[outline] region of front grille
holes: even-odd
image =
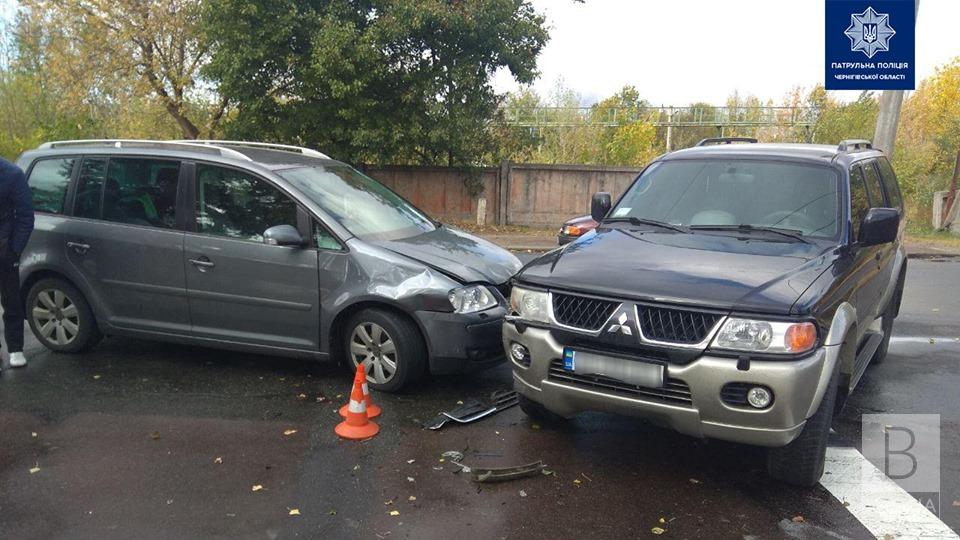
[[[669,378],[663,388],[650,388],[634,385],[612,378],[596,375],[588,375],[578,374],[564,369],[562,360],[555,359],[551,362],[547,379],[568,385],[631,398],[664,403],[681,406],[692,407],[692,398],[689,386],[682,380]]]
[[[638,320],[645,338],[649,340],[688,344],[696,344],[703,340],[721,317],[721,315],[712,313],[652,306],[638,305],[637,310]]]
[[[619,306],[619,302],[553,292],[552,297],[554,316],[559,323],[571,327],[594,331],[599,330]]]

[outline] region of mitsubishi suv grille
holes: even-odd
[[[552,294],[553,312],[555,318],[561,325],[592,331],[598,331],[620,305],[618,302],[553,292]]]
[[[695,344],[703,341],[720,319],[722,315],[712,313],[641,305],[637,305],[638,320],[644,337],[648,340],[687,344]]]

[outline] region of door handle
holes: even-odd
[[[73,241],[65,243],[67,247],[75,251],[78,255],[83,255],[90,249],[90,245],[78,242],[71,242]]]
[[[209,269],[215,267],[215,263],[205,256],[201,256],[200,258],[196,259],[189,259],[189,262],[194,265],[197,270],[201,272],[205,272]]]

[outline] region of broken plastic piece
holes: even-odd
[[[472,480],[481,483],[501,482],[539,475],[546,466],[541,460],[532,463],[513,467],[497,468],[473,468],[472,473]]]
[[[445,423],[451,420],[463,424],[472,422],[491,415],[518,404],[518,398],[516,392],[512,390],[500,390],[492,393],[489,398],[483,400],[477,399],[469,399],[461,405],[450,411],[441,413],[424,424],[425,428],[432,430],[440,429]]]

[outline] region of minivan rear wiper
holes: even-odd
[[[635,217],[629,216],[625,217],[616,217],[605,219],[604,218],[603,223],[625,222],[637,225],[648,225],[658,227],[683,233],[689,233],[689,231],[682,227],[661,221]]]
[[[741,224],[737,225],[694,225],[690,226],[690,230],[716,230],[721,231],[756,232],[770,232],[794,239],[804,243],[810,244],[811,242],[802,236],[801,231],[797,230],[763,226],[758,226],[747,224]]]

